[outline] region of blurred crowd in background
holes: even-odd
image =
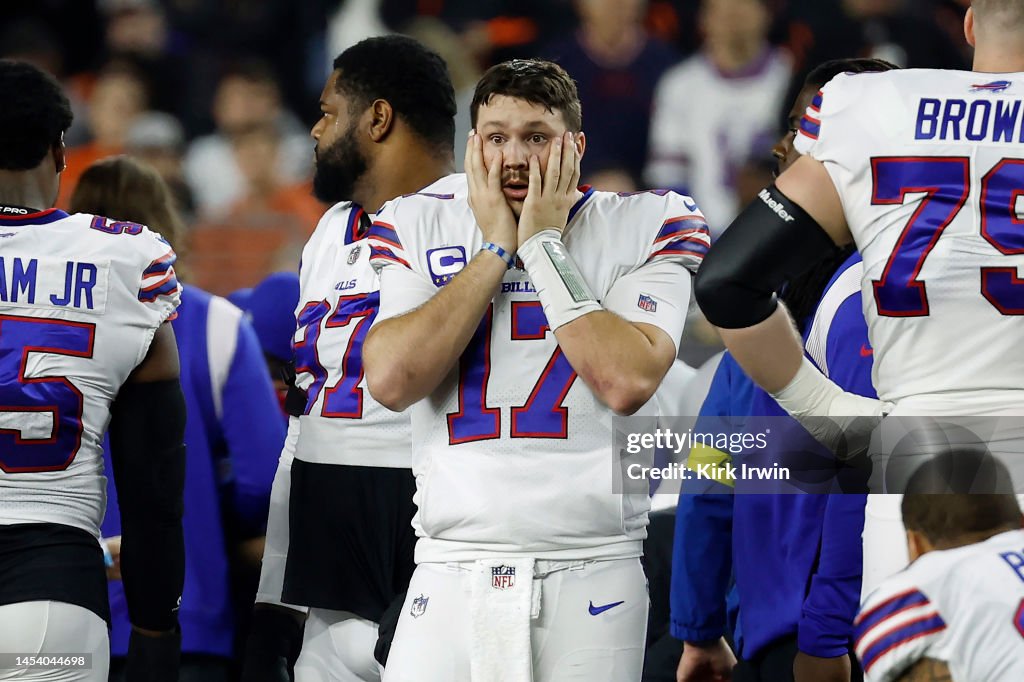
[[[189,225],[184,243],[175,244],[187,268],[186,280],[220,295],[257,284],[269,271],[295,270],[301,247],[324,209],[309,193],[314,145],[307,132],[318,115],[318,97],[334,55],[364,37],[391,32],[410,33],[446,58],[460,99],[457,163],[469,124],[468,107],[476,80],[491,63],[514,57],[541,56],[559,61],[578,82],[588,137],[583,179],[600,189],[623,191],[652,187],[681,189],[695,196],[717,234],[727,225],[742,203],[770,181],[771,145],[785,125],[783,110],[806,71],[827,58],[876,56],[906,67],[963,68],[970,58],[961,27],[966,0],[10,0],[0,4],[0,56],[28,59],[61,77],[73,100],[76,121],[65,139],[70,151],[58,206],[66,208],[79,176],[90,163],[108,155],[129,154],[152,164],[171,186]]]

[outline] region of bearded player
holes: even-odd
[[[297,401],[293,394],[290,433],[277,476],[256,613],[259,629],[248,645],[247,676],[282,677],[283,660],[295,655],[301,613],[289,605],[310,607],[295,671],[296,680],[379,680],[379,667],[374,658],[378,621],[396,596],[405,590],[413,569],[412,497],[414,493],[408,417],[385,410],[365,390],[361,352],[365,336],[378,313],[378,278],[369,263],[371,250],[367,238],[371,212],[390,198],[420,189],[453,170],[454,92],[443,60],[416,42],[400,35],[365,40],[340,54],[321,97],[322,114],[311,133],[317,143],[314,189],[322,201],[338,202],[326,213],[303,251],[295,341]]]

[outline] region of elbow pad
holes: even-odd
[[[111,408],[110,443],[112,465],[122,521],[121,569],[131,623],[140,628],[160,631],[173,630],[177,625],[176,614],[180,601],[184,577],[184,545],[182,525],[185,455],[183,442],[186,409],[179,381],[175,380],[124,384]]]
[[[775,311],[777,304],[775,293],[783,283],[807,270],[820,260],[833,254],[836,246],[819,224],[803,209],[772,185],[759,193],[717,241],[700,266],[694,285],[697,302],[707,319],[717,327],[734,329],[752,326],[765,320]]]

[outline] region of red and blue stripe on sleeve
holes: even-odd
[[[820,130],[821,122],[820,117],[821,107],[823,100],[823,92],[819,90],[815,96],[801,120],[798,132],[812,140],[817,140],[820,134]]]
[[[691,271],[696,271],[710,247],[711,243],[710,231],[703,217],[696,214],[691,214],[668,219],[663,224],[656,237],[647,261],[649,263],[659,258],[673,257],[681,260]]]
[[[380,221],[374,221],[368,231],[367,236],[370,248],[370,262],[377,268],[393,263],[397,263],[411,269],[409,264],[405,257],[404,249],[394,226],[388,223]]]
[[[177,258],[172,249],[164,255],[152,261],[142,273],[142,281],[138,296],[139,301],[145,303],[151,303],[164,296],[176,296],[180,291],[180,285],[176,277],[173,266]]]
[[[856,651],[865,671],[869,671],[880,662],[888,660],[892,663],[901,662],[906,663],[907,654],[912,654],[909,663],[920,657],[919,652],[925,649],[930,640],[946,629],[946,624],[934,606],[923,593],[914,588],[899,593],[864,611],[854,620],[854,635]]]

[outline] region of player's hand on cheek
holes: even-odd
[[[529,186],[522,213],[519,220],[518,241],[520,245],[539,232],[548,229],[564,230],[569,212],[577,199],[577,187],[580,176],[580,158],[574,133],[567,132],[551,143],[546,175],[542,179],[539,159],[535,156],[530,157]]]
[[[501,247],[510,253],[514,253],[516,249],[516,220],[503,192],[501,179],[502,167],[502,154],[493,160],[489,169],[485,165],[483,154],[483,141],[476,131],[471,131],[466,151],[465,166],[468,184],[468,201],[485,242],[490,242]]]

